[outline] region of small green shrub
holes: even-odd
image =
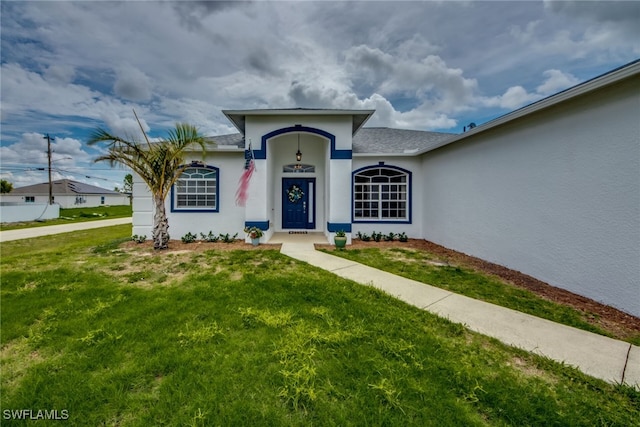
[[[379,242],[382,240],[383,234],[378,232],[373,231],[372,234],[372,238],[375,242]]]
[[[387,241],[394,241],[396,234],[392,232],[390,232],[390,233],[384,236],[384,240]]]
[[[371,237],[366,233],[364,233],[358,232],[356,235],[357,238],[362,241],[370,241],[371,239]]]
[[[143,243],[147,240],[147,236],[145,235],[133,235],[131,239],[133,241],[139,244]]]
[[[213,234],[212,231],[208,231],[210,232],[206,235],[204,233],[200,233],[201,236],[203,241],[213,243],[218,242],[220,239],[220,237]]]
[[[218,239],[224,243],[233,243],[236,239],[238,235],[238,233],[236,233],[232,236],[231,237],[229,233],[224,234],[220,234]]]
[[[183,243],[192,243],[196,241],[197,237],[197,235],[193,234],[190,232],[186,233],[181,239]]]
[[[406,242],[408,241],[408,237],[405,232],[403,232],[398,235],[398,240],[401,242]]]

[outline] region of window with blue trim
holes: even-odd
[[[216,211],[218,208],[218,169],[205,167],[187,167],[183,172],[174,186],[173,197],[173,210],[207,210]]]
[[[409,187],[409,173],[402,170],[382,166],[364,169],[354,174],[354,220],[371,221],[409,221],[408,207]]]

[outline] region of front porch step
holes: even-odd
[[[284,243],[313,243],[328,244],[329,242],[326,236],[321,232],[309,232],[305,234],[299,234],[297,233],[291,234],[288,232],[275,232],[271,238],[267,243],[271,244]]]

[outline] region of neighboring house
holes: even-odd
[[[63,208],[93,207],[115,205],[129,205],[129,195],[109,190],[99,187],[67,179],[52,181],[52,186],[53,202]],[[49,198],[49,183],[42,183],[33,185],[16,188],[11,192],[2,195],[2,202],[44,204],[48,204]]]
[[[336,231],[345,230],[350,239],[358,232],[403,232],[522,272],[571,291],[640,315],[640,93],[639,89],[640,61],[635,62],[459,134],[362,127],[375,111],[365,110],[286,109],[223,111],[240,133],[211,137],[217,144],[203,160],[196,151],[167,201],[170,232],[175,240],[188,232],[241,233],[245,226],[257,226],[266,231],[262,240],[268,242],[275,232],[302,231],[323,232],[329,240]],[[133,234],[151,236],[153,203],[144,183],[134,175]],[[250,153],[255,159],[255,169],[249,185],[245,207],[236,204],[238,184]]]

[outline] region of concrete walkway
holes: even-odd
[[[375,287],[409,304],[464,325],[472,330],[497,339],[506,344],[532,352],[575,367],[589,375],[613,383],[625,383],[640,389],[640,347],[631,344],[556,323],[520,312],[463,296],[315,250],[311,238],[284,238],[280,235],[278,239],[282,244],[281,253],[361,284]],[[317,242],[328,243],[323,235]]]
[[[128,224],[132,223],[132,217],[125,217],[125,218],[80,222],[75,223],[28,228],[4,231],[0,231],[0,242],[10,241],[63,233],[111,226],[115,225]]]

